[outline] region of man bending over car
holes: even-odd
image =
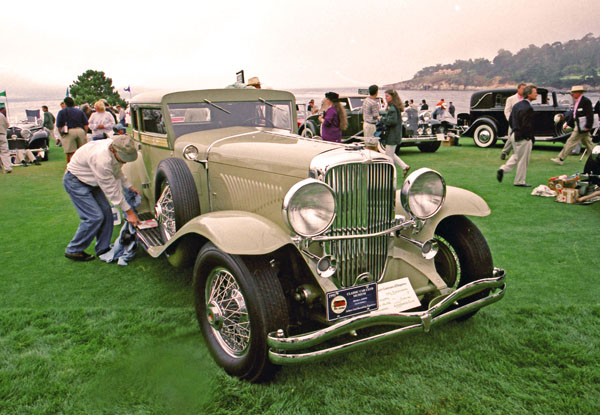
[[[121,171],[122,166],[137,159],[137,151],[132,139],[127,135],[117,135],[110,139],[95,141],[88,143],[77,150],[68,164],[63,180],[63,184],[75,207],[81,220],[78,228],[73,238],[66,248],[65,257],[75,261],[86,261],[93,260],[94,256],[84,252],[92,241],[96,237],[95,251],[97,256],[101,255],[109,250],[113,229],[113,217],[109,200],[115,206],[120,207],[127,216],[127,221],[136,226],[138,222],[136,214],[126,201],[121,187],[125,187],[139,194]]]

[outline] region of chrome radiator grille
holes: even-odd
[[[332,236],[349,235],[362,235],[382,231],[391,226],[394,218],[395,186],[394,168],[391,164],[383,163],[364,164],[360,162],[335,166],[325,173],[325,182],[333,188],[337,195],[336,219],[327,234]],[[379,280],[384,270],[388,247],[388,236],[332,241],[325,243],[325,252],[337,260],[336,281],[344,288],[356,285],[358,275],[368,272],[373,280]]]

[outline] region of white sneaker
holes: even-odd
[[[564,161],[557,157],[558,158],[552,158],[551,161],[557,164],[562,165],[564,164]]]

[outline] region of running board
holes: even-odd
[[[138,239],[141,243],[143,247],[147,252],[149,248],[163,245],[162,239],[160,234],[159,227],[143,229],[136,228],[136,232]],[[138,215],[140,220],[144,220],[155,219],[151,213],[144,213],[139,215]]]

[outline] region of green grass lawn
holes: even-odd
[[[461,147],[442,147],[434,154],[425,154],[408,147],[401,157],[414,168],[428,166],[441,172],[449,185],[464,187],[482,196],[493,210],[490,217],[473,219],[488,240],[496,266],[507,269],[508,286],[505,298],[465,322],[436,327],[431,333],[414,335],[322,362],[283,368],[272,382],[254,385],[228,377],[210,358],[195,320],[189,270],[173,270],[163,258],[153,259],[141,251],[127,268],[101,262],[75,263],[64,258],[64,249],[78,225],[77,214],[61,184],[65,163],[61,149],[53,148],[49,160],[40,167],[15,168],[12,175],[0,175],[0,414],[350,414],[600,414],[600,272],[599,247],[600,203],[589,206],[562,205],[551,199],[531,196],[530,190],[512,186],[513,173],[506,174],[503,184],[496,181],[500,149],[477,149],[470,139],[462,139]],[[549,177],[583,170],[583,163],[571,156],[562,167],[550,163],[562,146],[549,144],[533,150],[527,180],[533,185],[545,183]]]

